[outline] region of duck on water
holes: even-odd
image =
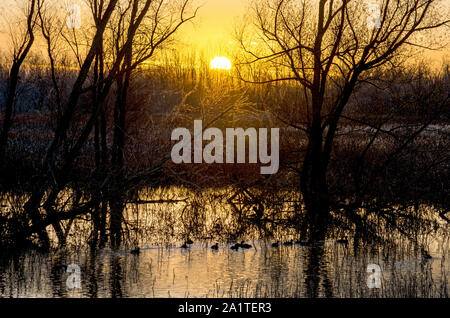
[[[241,243],[237,243],[231,246],[231,249],[234,250],[238,250],[240,248],[245,249],[249,249],[253,247],[252,245],[245,243],[245,241],[241,241]]]
[[[130,254],[135,255],[140,255],[141,252],[139,247],[136,248],[130,251]]]

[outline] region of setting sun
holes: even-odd
[[[406,306],[403,299],[445,299],[450,297],[450,40],[450,0],[0,0],[0,303],[32,310],[28,299],[67,301],[78,298],[80,305],[129,300],[163,312],[207,316],[223,313],[284,315],[328,302],[363,304],[367,298]]]
[[[211,69],[224,70],[229,70],[232,68],[232,64],[230,60],[228,58],[224,57],[216,57],[211,61],[210,66],[211,64]]]

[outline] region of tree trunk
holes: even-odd
[[[15,97],[18,81],[20,66],[15,62],[11,69],[8,86],[8,93],[7,100],[5,106],[5,112],[3,125],[2,130],[0,136],[0,167],[3,167],[7,146],[9,131],[12,125],[12,121],[13,109],[15,101]]]
[[[322,138],[321,137],[311,135],[309,142],[310,146],[303,164],[301,178],[301,190],[306,211],[306,217],[303,223],[302,232],[302,236],[307,237],[312,241],[322,240],[327,230],[330,212],[330,202],[326,176],[326,168],[323,164],[322,159],[323,154],[321,150]]]
[[[3,168],[7,145],[9,132],[12,125],[13,106],[14,107],[16,91],[19,79],[19,74],[21,66],[28,55],[35,40],[34,31],[34,21],[36,5],[36,1],[32,0],[30,3],[30,10],[27,15],[27,27],[26,36],[29,40],[24,40],[23,47],[17,50],[20,52],[14,55],[14,60],[10,72],[8,83],[8,94],[5,106],[5,116],[2,131],[0,135],[0,169]]]
[[[118,93],[114,113],[114,121],[115,127],[114,131],[113,154],[112,165],[113,163],[113,170],[116,175],[116,182],[114,182],[114,186],[120,189],[122,188],[124,175],[123,169],[124,165],[124,152],[126,133],[126,111],[128,90],[130,85],[131,75],[131,71],[130,67],[132,62],[132,47],[130,46],[125,54],[124,67],[128,69],[123,76],[120,76],[117,81],[117,89]],[[111,214],[110,221],[111,243],[116,249],[121,243],[121,228],[123,216],[123,211],[125,207],[124,197],[126,190],[123,188],[123,195],[115,199],[110,201],[110,206]]]
[[[322,120],[322,110],[324,102],[324,92],[322,84],[321,51],[321,42],[322,36],[320,28],[319,30],[315,50],[314,83],[311,91],[312,95],[312,119],[309,132],[308,146],[301,172],[301,184],[300,186],[306,211],[305,219],[302,228],[302,236],[305,236],[314,241],[322,240],[327,230],[328,221],[330,212],[330,204],[326,174],[328,158],[324,158]]]
[[[46,250],[50,248],[50,242],[48,234],[46,230],[41,226],[42,222],[42,217],[39,209],[41,202],[41,200],[45,193],[40,185],[37,185],[30,198],[27,202],[24,207],[26,214],[31,219],[32,223],[31,228],[36,230],[32,230],[30,234],[37,233],[41,244],[42,248]]]
[[[122,222],[124,206],[124,201],[123,196],[118,196],[120,197],[110,200],[110,241],[112,248],[119,248],[122,242]]]

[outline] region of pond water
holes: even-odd
[[[234,251],[225,246],[216,251],[200,243],[195,243],[190,249],[151,247],[143,248],[140,255],[133,255],[128,251],[116,251],[104,250],[96,254],[80,253],[69,255],[55,254],[41,254],[29,251],[21,254],[2,265],[0,273],[0,296],[5,297],[179,297],[366,297],[448,297],[449,270],[448,245],[444,247],[446,251],[437,249],[432,252],[433,258],[428,260],[417,258],[397,259],[395,255],[383,256],[381,251],[360,254],[354,257],[347,247],[326,241],[324,247],[284,246],[274,248],[262,242],[255,242],[257,249]],[[367,283],[370,273],[366,272],[368,264],[378,264],[381,269],[381,288],[369,288]],[[75,264],[80,267],[80,286],[70,286],[67,281],[75,282],[64,265]]]
[[[289,197],[284,194],[282,206],[275,204],[264,212],[271,217],[271,225],[263,230],[251,226],[245,216],[251,208],[245,209],[229,200],[230,193],[216,193],[208,199],[177,190],[175,197],[173,191],[156,194],[158,198],[170,199],[191,198],[186,202],[129,205],[125,215],[127,222],[124,236],[127,242],[121,250],[104,249],[93,253],[86,246],[89,236],[88,221],[81,219],[71,224],[68,247],[49,253],[41,253],[33,250],[19,252],[10,257],[0,259],[0,297],[149,297],[242,297],[246,298],[263,297],[448,297],[450,277],[450,240],[445,230],[417,240],[426,243],[428,255],[410,241],[399,236],[395,238],[395,244],[353,246],[351,239],[346,245],[331,239],[308,246],[299,245],[272,247],[274,241],[284,242],[298,239],[294,231],[275,222],[292,205]],[[245,240],[253,248],[234,250],[230,248],[233,243]],[[371,263],[379,267],[379,280],[366,270]],[[180,248],[187,236],[196,241],[187,249]],[[131,254],[136,245],[140,246],[140,254]],[[215,242],[219,242],[218,251],[210,248]],[[376,280],[380,282],[380,288],[371,288]],[[144,196],[147,201],[153,196]],[[79,274],[72,268],[79,268]]]

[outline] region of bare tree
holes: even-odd
[[[46,47],[46,51],[50,65],[51,79],[53,85],[53,89],[55,97],[57,115],[58,121],[62,114],[62,96],[61,89],[59,86],[56,71],[56,66],[58,55],[61,45],[61,37],[63,29],[65,25],[57,14],[55,14],[55,8],[48,1],[38,0],[40,8],[38,13],[39,21],[39,25],[43,39],[45,40]]]
[[[0,167],[2,169],[8,140],[8,136],[13,120],[13,113],[16,97],[16,92],[19,80],[19,76],[20,70],[35,41],[35,30],[39,9],[39,0],[26,0],[25,18],[26,20],[24,32],[18,32],[17,29],[11,30],[11,37],[13,44],[13,60],[9,75],[7,89],[7,97],[5,105],[4,104],[5,111],[2,129],[0,136]]]
[[[191,0],[174,1],[160,0],[111,0],[107,3],[103,1],[92,0],[88,2],[93,15],[94,29],[93,39],[85,57],[69,97],[63,108],[62,113],[58,122],[53,140],[48,148],[42,168],[42,177],[25,206],[25,210],[32,220],[33,225],[26,235],[39,232],[42,245],[48,248],[49,242],[46,227],[52,224],[58,234],[60,242],[64,241],[63,231],[59,230],[59,222],[69,219],[81,214],[88,214],[94,211],[94,238],[100,230],[101,246],[104,241],[104,225],[106,218],[106,201],[110,206],[110,222],[111,244],[116,247],[121,243],[121,227],[124,204],[123,197],[126,193],[124,185],[125,179],[123,173],[123,151],[125,144],[127,95],[133,71],[140,65],[150,59],[164,44],[168,43],[179,28],[195,17],[196,11],[189,11]],[[88,141],[93,129],[95,129],[96,153],[99,154],[99,130],[101,130],[102,146],[102,167],[99,193],[94,194],[91,201],[85,204],[83,210],[76,208],[70,212],[58,212],[58,196],[70,181],[70,173],[73,168],[73,164]],[[106,121],[107,99],[116,83],[117,91],[115,107],[112,175],[106,174],[105,164],[108,162],[106,144]],[[67,151],[61,151],[61,147],[69,133],[70,128],[74,123],[74,117],[80,106],[79,99],[88,92],[93,92],[93,108],[86,121],[82,123],[77,122],[78,133],[71,137],[74,141]],[[42,206],[47,212],[44,219],[39,211],[44,196],[45,200]],[[93,80],[88,84],[89,75],[93,75]],[[52,40],[47,37],[47,43]],[[102,193],[106,188],[108,193]]]
[[[110,0],[106,6],[100,21],[99,26],[96,30],[88,53],[82,65],[67,102],[64,107],[62,115],[58,122],[53,140],[48,149],[42,167],[42,174],[43,180],[36,185],[34,190],[24,207],[27,214],[32,220],[33,225],[27,236],[34,232],[39,234],[39,237],[44,248],[48,248],[50,244],[46,230],[47,222],[44,221],[40,212],[41,202],[47,190],[47,178],[49,175],[56,187],[50,194],[47,199],[45,205],[49,218],[53,221],[49,224],[54,224],[59,222],[55,215],[56,212],[53,207],[53,203],[57,197],[60,190],[67,182],[67,177],[66,172],[76,157],[79,150],[86,139],[82,133],[82,135],[75,146],[66,154],[62,170],[58,171],[56,169],[55,162],[58,151],[66,137],[69,128],[78,105],[78,101],[84,92],[83,86],[88,76],[92,64],[101,42],[103,34],[115,8],[118,0]]]
[[[124,177],[124,152],[127,131],[126,122],[128,91],[131,84],[133,71],[140,65],[148,60],[169,41],[182,25],[192,20],[196,15],[196,10],[191,13],[187,13],[191,0],[174,1],[158,0],[147,0],[139,13],[139,1],[129,1],[128,5],[120,12],[117,26],[114,30],[113,36],[115,49],[115,57],[123,56],[123,60],[117,60],[119,67],[119,74],[115,79],[117,91],[114,112],[114,135],[112,149],[112,168],[115,174],[116,187],[123,187]],[[117,247],[121,242],[121,231],[122,215],[124,207],[124,201],[123,196],[110,201],[111,213],[110,223],[111,243]]]
[[[247,82],[262,84],[273,84],[283,81],[294,83],[302,91],[304,100],[304,109],[297,109],[306,115],[297,122],[287,118],[280,118],[286,123],[305,132],[308,142],[302,164],[299,170],[302,196],[306,209],[310,236],[314,239],[321,239],[329,219],[331,200],[327,178],[327,174],[338,125],[353,93],[361,82],[367,81],[372,71],[386,67],[392,68],[400,64],[414,47],[428,48],[432,45],[430,41],[436,38],[431,31],[449,27],[449,16],[448,7],[444,0],[403,0],[397,1],[383,0],[374,5],[366,1],[340,0],[299,1],[287,0],[267,0],[255,2],[254,11],[256,22],[256,29],[244,28],[239,32],[239,39],[244,52],[239,69],[240,77]],[[252,43],[259,43],[256,48]],[[304,228],[304,235],[308,231]]]

